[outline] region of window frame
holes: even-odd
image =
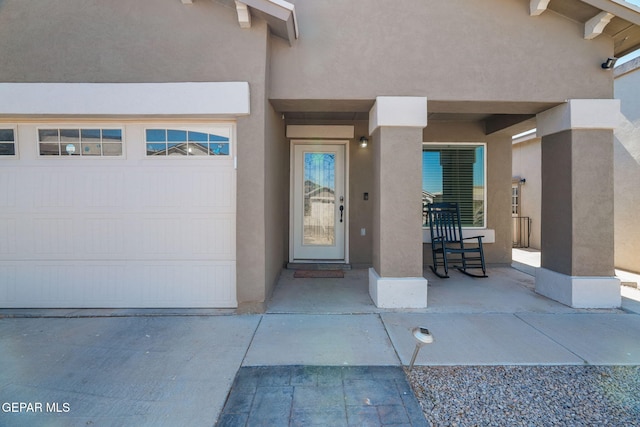
[[[446,147],[451,148],[476,147],[482,147],[483,151],[483,224],[480,226],[462,226],[463,229],[472,230],[485,230],[488,226],[488,211],[487,206],[488,184],[487,153],[487,142],[439,142],[422,142],[422,149],[423,153],[425,147]],[[423,225],[423,230],[428,230],[430,226],[426,225]],[[421,173],[424,180],[424,168]]]
[[[18,158],[19,150],[18,151],[19,146],[18,141],[18,126],[10,124],[0,124],[0,129],[5,130],[13,130],[13,141],[12,141],[14,149],[14,153],[10,155],[0,155],[0,159],[14,159]],[[8,143],[8,141],[0,141],[0,143]]]
[[[166,159],[170,158],[175,159],[218,159],[217,161],[224,159],[235,159],[235,123],[225,122],[205,124],[176,124],[164,123],[144,124],[142,131],[142,140],[143,155],[145,159]],[[166,154],[162,155],[149,155],[147,148],[147,131],[152,130],[164,130],[168,136],[168,131],[176,131],[193,132],[209,134],[215,134],[216,129],[224,129],[228,139],[225,143],[228,144],[228,153],[219,155],[180,155],[178,156]],[[167,136],[166,138],[167,150],[169,141]],[[188,144],[188,135],[186,138]]]
[[[512,217],[520,217],[520,183],[512,183],[511,192],[511,211]]]
[[[126,135],[125,126],[121,125],[87,124],[67,123],[61,124],[42,124],[35,127],[35,139],[37,158],[75,158],[112,159],[124,159],[126,156]],[[101,150],[100,154],[82,154],[82,130],[100,130],[100,140]],[[58,145],[60,150],[58,155],[52,155],[42,154],[40,144],[41,144],[40,135],[41,130],[58,130]],[[121,153],[118,155],[105,155],[102,145],[104,142],[102,132],[106,130],[115,130],[120,131],[121,140],[119,143],[121,146]],[[61,130],[78,130],[78,144],[80,148],[79,154],[71,154],[63,153],[63,144],[60,133]],[[117,144],[117,142],[106,142],[110,144]]]

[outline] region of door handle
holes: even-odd
[[[343,220],[343,216],[344,206],[342,205],[341,204],[339,208],[340,212],[340,221],[342,224]]]

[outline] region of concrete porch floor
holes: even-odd
[[[574,309],[536,293],[534,279],[535,269],[540,266],[540,252],[526,249],[513,249],[513,267],[503,266],[490,266],[488,272],[489,278],[472,278],[454,270],[450,272],[450,279],[439,278],[426,267],[422,274],[428,281],[428,305],[426,309],[404,309],[398,310],[377,308],[369,296],[368,285],[368,271],[364,269],[356,269],[344,272],[344,278],[324,278],[304,279],[294,278],[294,271],[284,269],[267,308],[267,313],[274,314],[358,314],[400,311],[406,313],[570,313],[594,311]],[[640,289],[622,286],[622,310],[640,314]],[[622,282],[640,281],[640,276],[616,270]],[[602,312],[617,310],[596,310]]]

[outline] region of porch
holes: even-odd
[[[455,270],[451,272],[451,276],[448,280],[437,277],[428,267],[424,269],[423,276],[428,282],[428,307],[421,309],[386,309],[376,307],[369,295],[368,269],[356,269],[344,271],[344,278],[294,278],[294,270],[283,270],[267,307],[267,314],[356,314],[381,313],[397,311],[405,313],[458,313],[462,314],[499,313],[543,313],[554,314],[588,312],[593,312],[593,309],[574,309],[535,292],[535,269],[540,266],[540,252],[517,249],[513,249],[513,265],[490,266],[488,271],[489,279],[478,279],[469,277]],[[636,287],[622,285],[621,290],[623,311],[640,314],[640,290]],[[621,271],[616,272],[622,283],[640,282],[640,276]],[[595,311],[610,312],[620,312],[616,309],[604,309]]]

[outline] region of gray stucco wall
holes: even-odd
[[[637,215],[640,202],[640,59],[636,59],[633,64],[627,64],[635,70],[615,78],[615,96],[621,100],[622,117],[620,126],[615,130],[614,151],[614,157],[615,167],[614,171],[615,235],[615,263],[618,268],[635,272],[640,272],[640,226],[638,226]]]
[[[288,257],[289,220],[289,144],[285,136],[285,123],[280,114],[275,111],[271,105],[267,103],[267,112],[265,133],[266,139],[266,147],[264,163],[265,179],[265,245],[264,249],[266,258],[265,263],[265,295],[267,299],[272,293],[285,261]]]
[[[210,1],[196,1],[190,5],[184,5],[178,0],[66,0],[62,2],[54,0],[41,0],[27,3],[19,0],[3,0],[0,4],[0,52],[5,59],[0,64],[0,82],[169,82],[192,81],[253,81],[264,68],[264,44],[261,40],[265,25],[258,21],[251,30],[239,30],[235,10]]]
[[[372,138],[369,137],[370,145],[365,148],[360,147],[358,142],[361,136],[368,136],[368,122],[354,122],[355,130],[355,138],[350,142],[349,149],[350,153],[349,202],[350,210],[349,214],[350,228],[349,239],[350,261],[353,266],[369,267],[372,265],[372,228],[373,198],[375,194],[373,186],[373,151]],[[364,200],[364,193],[368,193],[369,200]],[[364,236],[360,232],[364,228]]]
[[[541,142],[540,138],[534,138],[513,145],[513,176],[526,179],[526,183],[520,186],[520,216],[531,218],[529,246],[533,249],[540,249],[541,203]]]
[[[542,267],[570,276],[614,276],[613,199],[611,192],[613,185],[613,132],[609,130],[566,130],[542,138],[542,226],[541,230],[542,244],[541,261]]]
[[[292,48],[285,42],[274,44],[271,98],[277,99],[372,99],[379,95],[402,95],[425,96],[430,100],[537,101],[563,101],[567,99],[611,97],[612,92],[612,73],[603,73],[599,64],[612,53],[612,40],[604,36],[587,42],[583,37],[583,25],[551,12],[535,17],[529,15],[529,0],[485,0],[481,1],[453,0],[442,1],[386,0],[294,0],[300,27],[300,38]]]
[[[373,196],[373,266],[377,274],[383,277],[421,277],[423,266],[420,250],[422,239],[419,226],[421,222],[422,209],[419,201],[422,179],[422,164],[421,155],[422,149],[421,132],[420,128],[404,127],[379,127],[373,133],[374,180],[373,185],[375,192]]]

